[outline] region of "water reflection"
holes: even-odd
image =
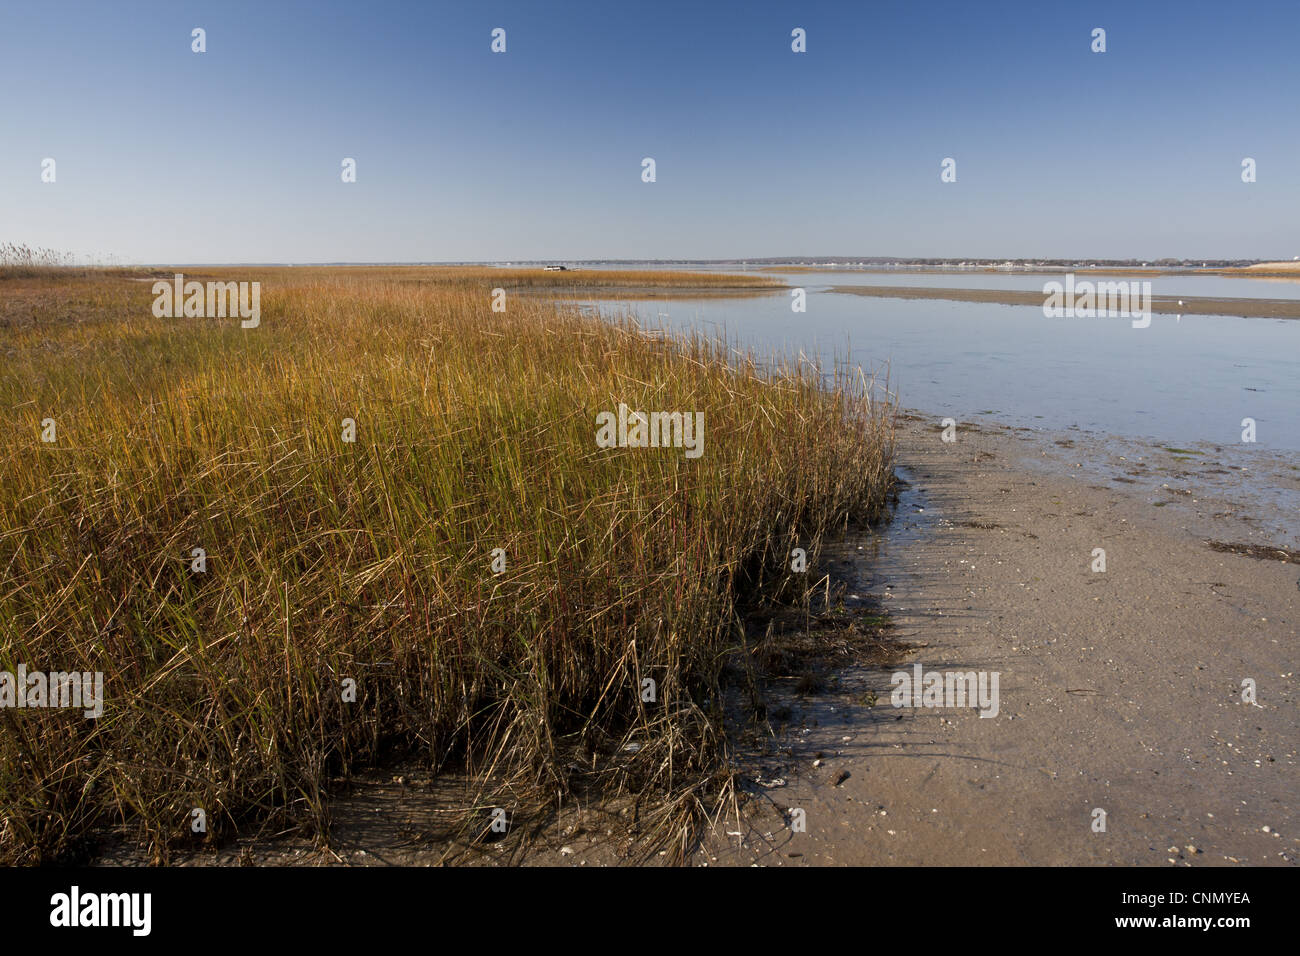
[[[1195,441],[1240,444],[1243,418],[1254,418],[1260,446],[1291,451],[1300,450],[1300,391],[1296,359],[1300,352],[1300,320],[1204,316],[1154,316],[1150,328],[1134,329],[1127,318],[1047,319],[1037,307],[941,301],[878,299],[815,291],[806,274],[807,313],[793,314],[787,294],[737,300],[602,301],[591,304],[605,314],[634,313],[645,327],[715,331],[761,352],[814,353],[826,361],[846,359],[887,378],[905,406],[962,419],[978,417],[1050,428],[1078,427],[1099,432],[1183,444]]]

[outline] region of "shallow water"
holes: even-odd
[[[853,272],[780,273],[775,275],[792,286],[823,290],[835,285],[848,286],[890,286],[1031,291],[1042,292],[1046,282],[1064,283],[1064,273],[1002,273],[970,272],[936,274],[899,271],[869,273]],[[1107,274],[1100,270],[1080,270],[1074,272],[1077,281],[1150,281],[1152,295],[1225,298],[1300,299],[1300,279],[1273,279],[1229,277],[1202,275],[1165,275],[1149,277]]]
[[[1073,427],[1181,446],[1199,441],[1300,452],[1300,321],[1216,316],[1153,316],[1149,328],[1135,329],[1128,318],[1046,319],[1038,307],[940,301],[878,299],[810,290],[805,314],[793,314],[789,294],[743,299],[699,299],[593,303],[603,314],[635,313],[646,328],[723,332],[735,344],[752,346],[762,354],[803,351],[828,363],[836,358],[860,365],[897,393],[903,405],[960,421],[979,418],[1056,429]],[[1257,446],[1241,443],[1244,418],[1255,420]]]
[[[701,271],[763,276],[812,291],[826,291],[835,286],[919,287],[954,289],[982,289],[1043,292],[1044,284],[1051,281],[1064,283],[1065,272],[1008,272],[964,271],[922,272],[906,269],[867,272],[844,270],[801,272],[768,271],[750,266],[723,267],[697,264],[644,263],[640,264],[591,264],[578,267],[584,270],[616,269]],[[1074,269],[1075,281],[1150,281],[1152,296],[1266,299],[1300,299],[1300,274],[1293,278],[1230,277],[1192,273],[1149,276],[1109,273],[1099,269]]]

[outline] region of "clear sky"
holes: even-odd
[[[72,2],[0,0],[0,239],[132,262],[402,261],[859,255],[1007,257],[1190,257],[1293,258],[1300,248],[1300,2],[1161,2],[681,2],[276,2]],[[1090,52],[1093,27],[1106,28],[1107,53]],[[940,182],[941,160],[956,159],[957,182]],[[642,157],[655,158],[657,182],[641,182]],[[491,53],[491,30],[506,29],[506,53]],[[345,156],[357,161],[357,183],[340,181]],[[42,159],[56,159],[56,183],[41,183]],[[807,31],[807,53],[790,50],[795,26]],[[1257,183],[1240,180],[1245,156],[1257,161]],[[194,27],[206,29],[206,53],[190,51]]]

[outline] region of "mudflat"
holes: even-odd
[[[1300,567],[1290,561],[1297,530],[1268,523],[1276,508],[1262,504],[1300,491],[1300,474],[1287,456],[1262,453],[1244,469],[1206,447],[1199,452],[1000,427],[958,427],[954,444],[942,443],[937,422],[913,418],[900,431],[899,460],[910,480],[884,547],[850,585],[851,597],[877,600],[887,608],[906,656],[895,669],[848,668],[828,694],[786,697],[790,716],[767,753],[750,756],[746,803],[738,820],[721,820],[696,860],[713,865],[1020,865],[1293,865],[1300,854],[1300,821],[1294,808],[1300,728],[1294,656],[1300,613]],[[984,719],[973,709],[894,708],[890,701],[892,669],[910,671],[917,662],[927,670],[1000,673],[999,713]],[[1105,549],[1106,571],[1094,571],[1095,548]],[[1242,699],[1246,680],[1255,682],[1255,703]],[[802,810],[803,833],[792,828],[794,810]],[[1105,811],[1105,831],[1096,833],[1097,810]]]
[[[1300,318],[1300,299],[1270,299],[1207,297],[1152,296],[1150,308],[1153,313],[1184,315],[1218,315],[1271,318]],[[885,298],[943,300],[1043,307],[1045,294],[1039,291],[877,286],[833,286],[831,292]]]

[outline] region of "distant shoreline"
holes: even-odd
[[[117,269],[121,270],[265,268],[288,269],[333,268],[477,268],[528,270],[563,264],[568,272],[617,268],[636,270],[653,269],[718,269],[786,273],[819,272],[946,274],[974,273],[1005,274],[1054,274],[1074,271],[1113,275],[1205,275],[1248,278],[1300,278],[1300,261],[1214,260],[1158,260],[1154,265],[1132,260],[1024,260],[854,259],[793,257],[789,259],[769,258],[739,259],[535,259],[443,261],[327,261],[279,262],[259,261],[237,262],[207,261],[181,262],[113,262],[68,266],[79,269]]]
[[[1070,266],[1054,265],[1016,264],[1010,267],[1003,265],[937,265],[899,266],[814,265],[764,266],[760,271],[782,273],[920,274],[931,275],[982,274],[1037,275],[1057,275],[1069,273],[1104,276],[1130,275],[1152,277],[1183,276],[1209,276],[1233,278],[1300,279],[1300,263],[1277,262],[1246,266],[1200,267],[1158,267],[1093,265],[1085,263]]]

